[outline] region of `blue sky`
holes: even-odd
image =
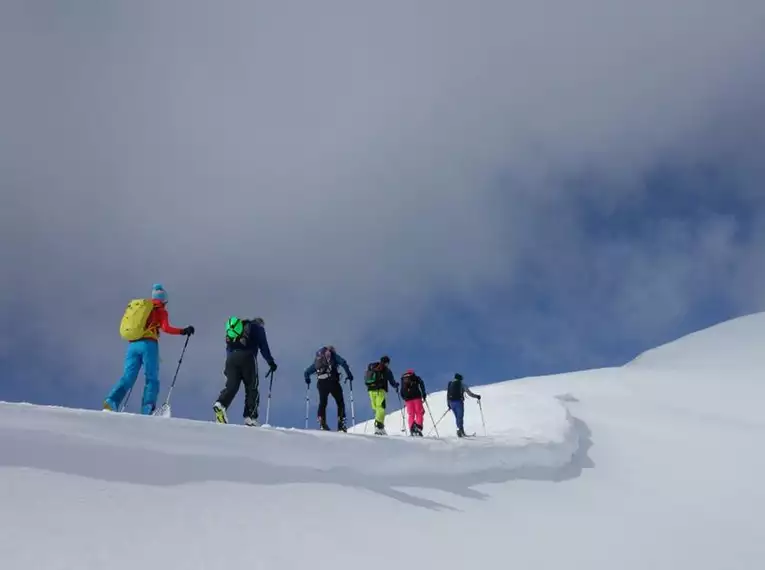
[[[366,362],[389,353],[396,373],[414,366],[432,389],[440,389],[456,370],[475,383],[623,363],[648,348],[731,317],[764,309],[765,274],[760,261],[765,239],[762,145],[765,139],[764,5],[744,1],[735,10],[713,2],[683,0],[670,15],[659,0],[633,5],[596,1],[551,7],[512,2],[471,6],[443,1],[401,16],[404,4],[369,5],[253,3],[209,11],[201,3],[95,2],[80,0],[63,11],[54,3],[7,2],[0,9],[0,66],[7,88],[0,110],[0,183],[3,189],[0,259],[4,268],[0,313],[8,326],[0,334],[0,399],[95,408],[120,374],[124,349],[116,330],[127,299],[148,294],[153,282],[165,283],[174,324],[196,326],[174,395],[174,414],[203,419],[223,384],[223,324],[228,315],[263,316],[279,366],[272,410],[275,422],[288,426],[303,425],[303,372],[319,344],[334,343],[360,377]],[[165,337],[162,342],[162,394],[172,377],[183,340]],[[370,417],[366,396],[359,385],[354,396],[358,417]],[[241,415],[241,395],[230,415]]]

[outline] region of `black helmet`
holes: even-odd
[[[454,378],[459,381],[462,381],[463,379],[463,378],[462,374],[456,372]]]
[[[390,362],[390,357],[386,355],[385,355],[381,357],[380,362],[384,364],[389,364]]]

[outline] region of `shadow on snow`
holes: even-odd
[[[582,420],[572,416],[579,447],[570,462],[561,467],[540,467],[492,468],[465,474],[434,473],[375,476],[346,467],[323,469],[300,466],[273,465],[255,458],[225,456],[217,466],[215,456],[195,455],[176,455],[169,452],[117,446],[91,441],[84,447],[78,437],[59,433],[26,431],[7,428],[0,428],[0,467],[25,467],[106,481],[152,486],[170,486],[213,481],[261,485],[318,484],[338,485],[373,492],[413,506],[435,510],[459,510],[451,506],[404,492],[400,488],[418,488],[441,491],[474,500],[486,500],[488,495],[473,488],[479,485],[505,483],[515,480],[562,482],[579,477],[584,469],[593,468],[594,464],[588,454],[592,445],[590,429]]]

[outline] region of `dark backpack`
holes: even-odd
[[[331,378],[337,375],[336,372],[336,367],[334,357],[332,352],[329,348],[325,347],[316,352],[314,364],[316,369],[317,379],[319,380]]]
[[[452,401],[463,400],[463,396],[462,381],[454,379],[455,380],[450,381],[447,388],[447,400]]]
[[[413,399],[423,396],[422,391],[420,389],[420,379],[415,373],[407,373],[402,376],[401,389],[401,396],[405,399]]]
[[[372,362],[367,367],[364,378],[365,384],[368,388],[375,388],[384,385],[383,368],[380,362]]]

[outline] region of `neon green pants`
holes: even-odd
[[[376,390],[370,390],[369,395],[372,408],[375,414],[375,420],[379,425],[384,425],[386,405],[386,391],[382,389],[378,389]]]

